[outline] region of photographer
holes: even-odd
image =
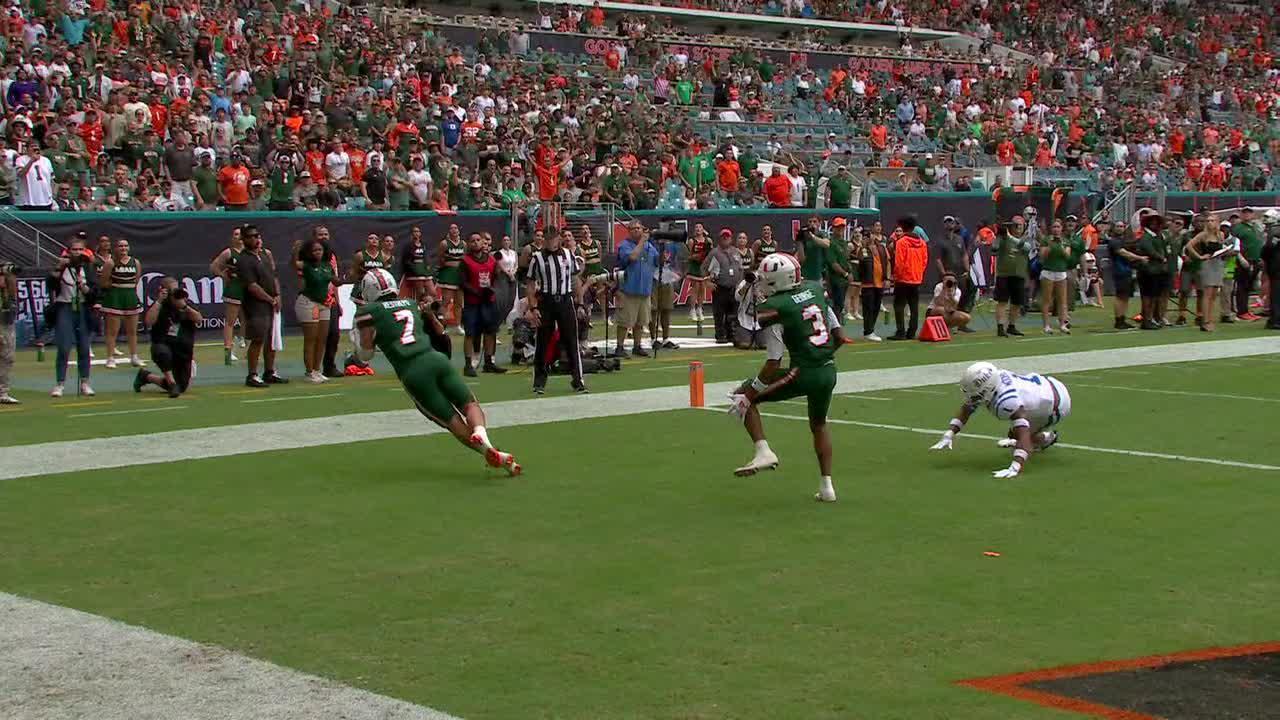
[[[650,354],[641,347],[644,326],[648,325],[650,312],[650,297],[653,291],[655,271],[658,259],[658,249],[649,241],[648,230],[634,220],[629,227],[629,237],[619,245],[616,267],[622,270],[623,274],[619,289],[621,300],[617,316],[617,342],[613,357],[624,358],[628,356],[624,346],[628,330],[633,332],[633,354],[646,358]],[[692,256],[689,262],[690,272],[695,267]],[[701,264],[699,260],[697,273],[702,273]]]
[[[19,401],[10,395],[9,376],[15,360],[16,335],[15,321],[16,317],[17,275],[19,268],[11,262],[0,262],[0,405],[10,404],[17,405]]]
[[[955,275],[948,272],[939,283],[935,285],[933,297],[926,311],[926,316],[940,316],[948,326],[954,328],[961,333],[970,333],[974,332],[968,325],[972,317],[967,313],[959,309],[962,298],[962,293]]]
[[[146,384],[153,384],[167,391],[170,398],[177,398],[188,389],[192,377],[195,331],[203,316],[189,302],[188,294],[173,277],[164,277],[155,301],[145,314],[144,323],[150,328],[151,340],[151,358],[163,374],[159,375],[149,372],[144,368],[139,370],[133,384],[134,391],[139,393]]]
[[[73,346],[76,352],[80,395],[91,396],[95,394],[89,383],[90,371],[90,347],[92,332],[90,313],[96,294],[96,279],[93,272],[93,253],[86,248],[85,233],[79,233],[70,242],[46,281],[51,304],[46,311],[46,321],[52,318],[57,348],[55,363],[55,386],[49,395],[55,398],[63,397],[68,362]]]

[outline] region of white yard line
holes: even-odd
[[[1101,453],[1131,456],[1185,462],[1191,462],[1260,470],[1280,471],[1280,466],[1243,462],[1213,458],[1208,458],[1134,450],[1090,446],[1059,442],[1054,447]],[[828,422],[835,424],[905,432],[940,437],[943,432],[937,428],[929,429],[897,425],[829,418]],[[808,421],[808,417],[778,413],[760,412],[761,416],[775,418],[802,421]],[[991,440],[996,441],[1004,438],[999,436],[963,432],[959,437]]]
[[[1109,373],[1129,375],[1148,376],[1153,374],[1148,371],[1117,369],[1113,369],[1106,371]]]
[[[950,394],[940,390],[926,390],[906,388],[900,388],[895,391],[897,392],[935,396],[942,396]]]
[[[69,414],[67,418],[78,418],[100,416],[125,415],[139,413],[163,412],[184,409],[188,407],[184,405],[175,405],[163,407],[134,409],[130,410],[109,411]]]
[[[892,402],[894,398],[857,394],[841,394],[834,397],[849,400],[862,400],[873,401]]]
[[[1280,398],[1272,398],[1256,396],[1247,396],[1230,394],[1172,390],[1138,387],[1120,386],[1086,383],[1073,383],[1073,387],[1084,387],[1102,389],[1180,396],[1195,397],[1211,399],[1222,399],[1252,401],[1270,403],[1280,403]]]
[[[205,645],[79,611],[0,593],[0,716],[9,720],[48,720],[78,718],[112,720],[459,720],[442,712],[357,689],[209,645]]]
[[[433,434],[443,431],[422,419],[415,409],[287,420],[5,447],[0,448],[0,480],[48,474],[190,460],[260,452]],[[1266,337],[1077,352],[999,359],[999,365],[1015,372],[1059,373],[1264,354],[1280,352],[1280,337]],[[688,386],[682,385],[598,394],[486,403],[489,428],[496,428],[675,410],[688,407]],[[836,392],[843,394],[936,386],[954,386],[969,361],[839,373]],[[732,381],[707,384],[705,392],[707,398],[722,398],[741,383]]]
[[[334,397],[343,394],[339,392],[327,393],[308,395],[302,395],[283,397],[242,400],[241,402],[249,404],[256,403],[263,403],[278,402],[298,400],[307,400]]]

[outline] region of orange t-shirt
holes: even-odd
[[[249,185],[251,174],[247,167],[237,167],[227,166],[218,172],[218,181],[222,189],[225,201],[229,205],[244,205],[249,203]]]

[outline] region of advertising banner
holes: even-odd
[[[799,52],[753,48],[754,53],[766,56],[777,66],[784,67],[799,61],[815,71],[829,71],[841,66],[852,72],[880,72],[916,76],[941,76],[946,67],[971,74],[979,71],[978,64],[939,59],[900,60],[865,54],[853,54],[829,52]],[[529,30],[529,47],[559,53],[572,53],[604,57],[620,38],[582,35],[574,33],[558,33]],[[738,49],[727,45],[697,42],[662,42],[662,53],[667,54],[685,54],[691,63],[700,64],[709,56],[719,60],[728,60]],[[436,26],[438,30],[454,45],[477,46],[484,31],[479,28],[454,26]]]

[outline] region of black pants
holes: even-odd
[[[848,283],[838,276],[832,275],[829,281],[829,287],[830,305],[837,318],[842,322],[844,321],[845,311],[845,306],[848,288]]]
[[[1254,280],[1257,274],[1256,265],[1252,265],[1247,270],[1238,264],[1235,271],[1235,305],[1234,312],[1238,315],[1243,315],[1250,312],[1249,299]]]
[[[1274,272],[1269,275],[1270,291],[1270,313],[1267,324],[1267,329],[1280,329],[1280,272]]]
[[[541,294],[537,306],[540,313],[540,323],[538,327],[534,363],[534,374],[533,385],[535,389],[544,388],[551,364],[560,352],[555,353],[549,363],[548,358],[553,333],[558,328],[560,345],[569,361],[572,383],[575,388],[583,384],[582,364],[578,336],[577,313],[572,295],[551,295]]]
[[[340,333],[339,325],[342,307],[336,303],[331,309],[322,366],[322,374],[333,377],[338,376],[338,369],[336,365],[337,353],[339,345]]]
[[[971,313],[977,296],[977,287],[967,271],[956,275],[961,288],[961,297],[959,309],[967,313]]]
[[[874,333],[882,304],[884,292],[883,288],[870,286],[864,284],[860,293],[863,318],[863,335],[867,336]]]
[[[734,330],[737,312],[735,293],[735,288],[715,286],[713,290],[712,307],[715,329],[715,336],[717,341],[732,342],[734,338]]]
[[[914,338],[918,328],[919,304],[919,285],[897,283],[894,289],[894,305],[897,335],[909,338]],[[904,313],[909,309],[909,324],[904,331]]]

